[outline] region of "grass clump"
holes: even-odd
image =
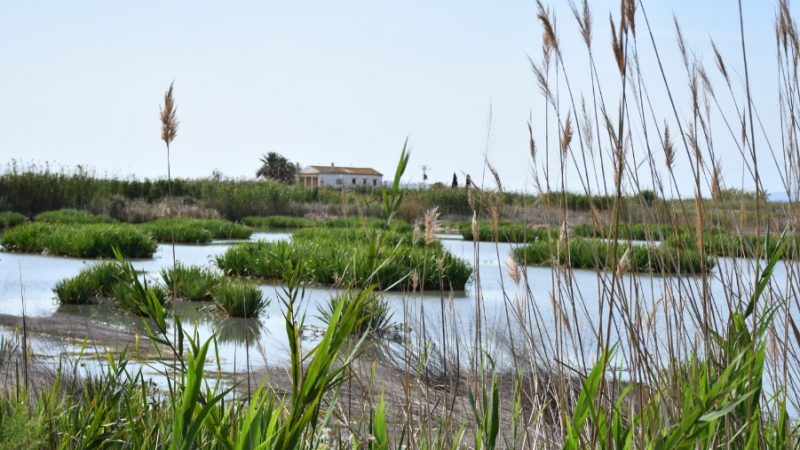
[[[202,219],[174,218],[172,219],[162,219],[138,225],[159,242],[172,242],[173,238],[179,243],[207,243],[214,239],[248,239],[252,232],[250,228],[228,221],[213,219]]]
[[[542,239],[552,238],[558,236],[558,230],[551,228],[532,228],[521,223],[505,222],[501,222],[495,229],[489,221],[480,221],[478,224],[479,235],[477,240],[484,242],[499,242],[522,243],[536,241]],[[464,240],[475,240],[473,233],[473,228],[471,223],[462,223],[459,227],[459,231]]]
[[[96,215],[83,210],[71,209],[60,209],[39,213],[34,217],[34,221],[38,222],[58,224],[85,224],[112,223],[117,222],[110,217],[103,215]]]
[[[2,237],[2,245],[6,251],[29,253],[41,253],[75,257],[92,258],[113,257],[113,247],[117,247],[125,258],[150,258],[157,248],[156,242],[149,236],[133,225],[121,224],[91,224],[85,225],[67,224],[31,223],[18,226],[4,233]]]
[[[445,289],[463,290],[472,273],[470,266],[443,249],[415,247],[409,245],[387,246],[374,254],[368,242],[348,241],[341,237],[335,238],[329,235],[312,238],[295,239],[291,241],[247,243],[235,246],[216,258],[216,265],[227,274],[241,276],[251,276],[269,280],[284,280],[286,264],[299,265],[306,280],[320,285],[354,287],[364,287],[373,283],[383,289],[400,289],[418,286],[428,289],[439,290],[441,282]]]
[[[677,249],[667,246],[654,247],[642,245],[631,245],[620,243],[615,254],[612,242],[582,238],[571,238],[562,245],[556,240],[542,240],[514,249],[513,254],[515,259],[522,264],[546,266],[558,265],[579,269],[597,269],[604,270],[616,268],[619,264],[631,272],[658,273],[670,274],[675,273],[692,274],[701,272],[703,267],[699,253],[690,249]],[[714,266],[714,260],[708,257],[704,265],[708,270]]]
[[[381,338],[393,340],[399,339],[403,328],[401,324],[394,322],[392,313],[386,301],[374,291],[368,289],[361,291],[349,291],[338,296],[334,296],[327,302],[318,307],[319,317],[324,326],[328,326],[337,307],[342,303],[346,305],[357,303],[363,306],[362,316],[368,318],[352,331],[357,336],[365,335],[376,338]]]
[[[0,212],[0,229],[10,228],[24,223],[28,220],[26,217],[20,213],[8,211]]]
[[[53,290],[59,302],[63,304],[85,304],[92,303],[101,298],[107,298],[111,297],[122,273],[117,264],[113,263],[105,262],[90,266],[84,269],[77,275],[71,278],[65,279],[58,282]]]
[[[214,303],[224,311],[228,315],[232,317],[256,317],[268,306],[269,302],[267,298],[263,296],[261,289],[255,284],[242,281],[227,280],[215,285],[212,290],[212,296]]]
[[[212,300],[212,291],[215,285],[221,283],[221,276],[210,269],[198,266],[188,266],[178,263],[175,268],[166,269],[162,269],[161,276],[168,291],[177,297],[190,301],[208,301]]]
[[[248,216],[240,220],[245,225],[252,228],[265,230],[274,229],[293,229],[313,227],[317,223],[313,220],[299,217],[283,216]]]

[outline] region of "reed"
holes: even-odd
[[[62,280],[56,284],[53,290],[59,302],[65,304],[83,304],[94,303],[104,298],[111,298],[114,291],[114,287],[118,282],[121,275],[121,272],[115,263],[104,262],[87,267],[73,277]]]

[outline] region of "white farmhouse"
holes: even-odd
[[[309,166],[301,170],[297,173],[299,184],[308,187],[320,187],[349,188],[363,187],[376,188],[383,185],[382,173],[370,168],[334,166],[333,162],[330,166]]]

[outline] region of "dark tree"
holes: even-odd
[[[285,157],[275,152],[270,152],[260,158],[262,164],[255,176],[288,184],[293,184],[298,166],[292,163]]]
[[[452,181],[451,186],[453,188],[457,188],[458,186],[458,179],[456,173],[454,172]]]
[[[472,185],[472,183],[471,178],[469,174],[466,175],[465,183],[465,187],[468,188]]]

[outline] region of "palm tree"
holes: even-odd
[[[293,164],[285,157],[275,152],[270,152],[260,158],[262,164],[255,176],[262,177],[269,180],[273,180],[289,184],[294,182],[297,167]]]

